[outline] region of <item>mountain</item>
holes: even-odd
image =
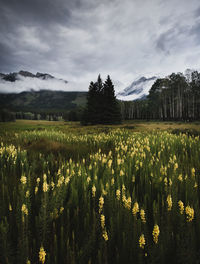
[[[23,77],[27,78],[35,78],[43,80],[55,79],[63,81],[66,83],[68,82],[66,81],[61,79],[57,79],[57,78],[51,75],[50,74],[37,72],[38,73],[34,74],[30,72],[21,70],[22,71],[16,72],[15,72],[7,74],[0,73],[0,79],[3,80],[11,82],[14,82],[22,79]]]
[[[120,92],[116,95],[117,99],[124,101],[131,101],[139,99],[144,99],[148,94],[151,87],[158,77],[154,76],[150,78],[142,77],[141,77],[132,82],[131,85],[126,88],[121,92]]]
[[[86,103],[87,92],[75,92],[53,91],[42,90],[40,91],[33,91],[17,93],[0,94],[0,109],[7,109],[14,112],[34,112],[38,113],[45,112],[52,112],[56,113],[61,112],[66,112],[75,109],[79,108],[85,105]]]

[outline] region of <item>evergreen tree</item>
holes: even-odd
[[[116,99],[114,91],[114,87],[111,80],[109,76],[108,76],[106,81],[103,85],[100,75],[99,75],[96,83],[91,82],[89,88],[87,99],[87,103],[86,108],[83,114],[82,120],[82,124],[103,124],[120,123],[121,121],[121,114],[119,105]]]
[[[121,112],[120,107],[116,99],[115,95],[114,86],[111,80],[109,74],[104,84],[103,91],[103,111],[102,113],[103,123],[107,124],[116,123],[121,123]]]

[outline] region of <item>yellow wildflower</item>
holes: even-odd
[[[131,197],[130,196],[126,199],[125,197],[124,202],[125,208],[129,209],[130,211],[131,207]]]
[[[180,212],[180,214],[183,214],[184,210],[184,205],[182,201],[180,200],[179,199],[178,204]]]
[[[27,181],[27,180],[26,176],[21,176],[21,180],[20,178],[21,183],[25,185]]]
[[[169,186],[173,185],[172,184],[172,180],[170,178],[169,180]]]
[[[87,182],[88,184],[91,180],[91,178],[89,177],[87,177]]]
[[[46,252],[45,252],[43,247],[40,247],[39,257],[39,261],[43,263],[42,264],[46,263],[45,262],[45,260]]]
[[[192,168],[191,171],[192,178],[193,177],[195,176],[195,168]]]
[[[10,203],[9,204],[9,211],[12,211],[12,207]]]
[[[46,173],[44,173],[43,176],[43,180],[46,181],[47,177]]]
[[[108,163],[108,167],[111,168],[112,164],[112,160],[109,160]]]
[[[144,209],[141,209],[140,212],[140,216],[143,223],[146,223],[145,214],[145,213]]]
[[[157,244],[158,243],[158,239],[160,232],[159,227],[156,223],[156,225],[154,225],[153,232],[152,233],[154,242]]]
[[[40,178],[38,177],[36,181],[38,185],[40,182]]]
[[[65,180],[65,185],[67,185],[69,183],[70,179],[70,177],[66,177]]]
[[[116,196],[117,200],[120,200],[121,192],[118,188],[116,191]]]
[[[175,163],[174,165],[174,169],[175,171],[178,167],[178,163]]]
[[[139,238],[139,244],[140,248],[144,249],[145,243],[145,238],[143,233]]]
[[[136,216],[136,215],[139,211],[139,204],[136,202],[135,202],[133,207],[132,210],[133,215]]]
[[[115,181],[113,177],[111,180],[111,186],[114,185]]]
[[[178,177],[178,180],[182,182],[183,180],[182,174],[181,173]]]
[[[99,199],[99,213],[102,211],[104,203],[104,198],[101,196]]]
[[[35,193],[36,195],[38,191],[38,187],[36,185],[35,189]]]
[[[168,195],[167,198],[168,211],[171,211],[172,207],[172,199],[171,195]]]
[[[24,203],[21,208],[21,210],[23,214],[28,215],[28,210],[26,205]]]
[[[186,214],[187,218],[187,221],[190,222],[194,219],[194,209],[189,206],[188,205],[185,209]]]
[[[105,217],[102,213],[100,217],[101,219],[101,226],[103,230],[105,226]]]
[[[123,170],[120,170],[120,176],[123,176],[124,174]]]
[[[46,181],[43,183],[43,192],[47,192],[48,190],[48,185]]]
[[[60,209],[60,213],[61,215],[64,210],[64,207],[61,207]]]
[[[95,185],[93,185],[92,188],[92,197],[95,197],[96,189]]]
[[[108,239],[108,235],[106,230],[103,230],[103,231],[102,235],[105,241],[109,240]]]

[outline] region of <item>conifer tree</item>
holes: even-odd
[[[121,121],[121,113],[120,108],[115,96],[114,86],[111,80],[109,75],[108,74],[107,79],[104,84],[103,91],[103,98],[104,100],[102,116],[103,114],[103,123],[109,123],[107,124],[116,123],[120,123]]]
[[[87,98],[87,103],[86,108],[83,114],[82,123],[83,124],[105,124],[120,123],[121,121],[121,115],[120,108],[115,96],[114,87],[109,75],[107,79],[103,85],[103,83],[101,79],[100,75],[99,75],[96,83],[91,82],[89,88],[89,90]]]

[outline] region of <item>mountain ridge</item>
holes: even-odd
[[[3,80],[11,82],[14,82],[21,79],[21,76],[27,78],[25,77],[33,78],[37,78],[43,80],[55,79],[63,81],[66,83],[68,83],[68,81],[61,79],[59,79],[55,77],[54,76],[47,73],[42,73],[38,72],[35,74],[32,73],[28,71],[21,70],[18,72],[12,72],[7,74],[1,73],[0,74],[0,78]]]

